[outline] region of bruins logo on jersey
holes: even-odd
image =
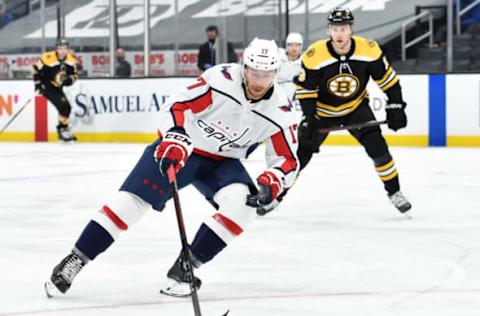
[[[348,98],[354,95],[358,91],[360,83],[358,78],[352,74],[348,74],[344,73],[345,74],[339,74],[332,78],[327,82],[327,90],[333,95],[340,98]]]

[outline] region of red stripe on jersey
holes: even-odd
[[[183,103],[176,103],[172,106],[171,110],[174,120],[175,125],[178,126],[184,126],[184,122],[185,120],[184,116],[184,112],[189,109],[188,105]]]
[[[295,170],[297,166],[297,161],[293,155],[289,147],[286,139],[284,135],[283,131],[281,131],[271,136],[272,143],[275,151],[277,155],[285,158],[285,162],[280,167],[282,171],[286,174],[290,172]]]
[[[184,126],[184,112],[190,109],[193,113],[197,113],[201,112],[207,108],[212,102],[211,90],[209,89],[206,93],[194,99],[186,101],[176,103],[172,106],[171,111],[174,117],[175,125],[180,126]]]
[[[192,100],[185,102],[189,107],[192,111],[193,113],[197,113],[201,112],[207,108],[208,106],[212,104],[212,100],[211,91],[210,88],[205,94],[193,100]]]
[[[108,206],[104,205],[102,209],[102,210],[109,219],[111,219],[116,226],[121,230],[126,230],[128,229],[128,225],[119,218]]]
[[[230,219],[219,213],[216,213],[213,217],[216,221],[226,228],[233,236],[237,236],[240,235],[243,231],[243,229],[238,225]]]

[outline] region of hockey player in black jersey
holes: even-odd
[[[402,97],[399,79],[379,45],[375,41],[352,35],[353,16],[350,10],[337,8],[332,10],[328,18],[328,27],[330,38],[314,42],[302,56],[302,70],[296,80],[297,86],[296,97],[300,102],[304,116],[299,128],[299,145],[297,153],[301,170],[309,163],[314,153],[319,153],[319,148],[329,134],[323,133],[317,129],[345,125],[350,125],[375,120],[375,117],[370,107],[366,87],[371,77],[388,97],[386,108],[388,127],[395,131],[407,126],[407,118],[405,112],[406,104]],[[411,209],[411,205],[400,190],[398,172],[380,128],[378,126],[359,129],[349,130],[350,134],[362,145],[373,162],[377,172],[391,201],[400,212],[405,213]],[[257,214],[264,215],[278,205],[277,199],[271,205],[257,209]],[[278,198],[281,200],[286,192]]]
[[[69,118],[71,111],[71,106],[62,89],[63,87],[72,85],[78,78],[75,58],[68,51],[68,42],[64,39],[58,39],[56,45],[56,50],[45,52],[33,67],[33,75],[36,91],[44,96],[55,106],[59,113],[58,120],[57,131],[59,140],[67,142],[76,141],[76,138],[71,131]]]

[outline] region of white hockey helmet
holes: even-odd
[[[253,69],[261,70],[266,71],[277,70],[279,67],[279,56],[278,47],[274,40],[268,40],[264,39],[254,38],[252,41],[244,51],[243,58],[243,64]]]
[[[303,38],[301,34],[296,32],[291,32],[293,33],[289,33],[286,39],[286,45],[290,44],[291,43],[297,43],[303,45]]]

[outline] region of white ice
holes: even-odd
[[[203,316],[220,316],[229,308],[231,316],[273,315],[386,316],[456,316],[480,315],[480,149],[452,148],[392,148],[403,190],[413,203],[412,220],[405,219],[390,203],[369,159],[361,147],[325,147],[320,155],[315,156],[279,209],[263,218],[230,245],[220,255],[197,272],[204,282],[199,294]],[[144,144],[34,144],[0,143],[0,315],[193,315],[192,301],[161,296],[157,292],[165,283],[166,272],[178,254],[180,245],[173,206],[170,202],[163,213],[151,212],[80,273],[66,296],[46,299],[42,282],[48,278],[53,267],[68,253],[85,225],[93,214],[119,186],[143,151]],[[203,218],[212,212],[211,208],[192,187],[179,192],[190,241]],[[260,149],[247,165],[253,176],[264,167]]]

